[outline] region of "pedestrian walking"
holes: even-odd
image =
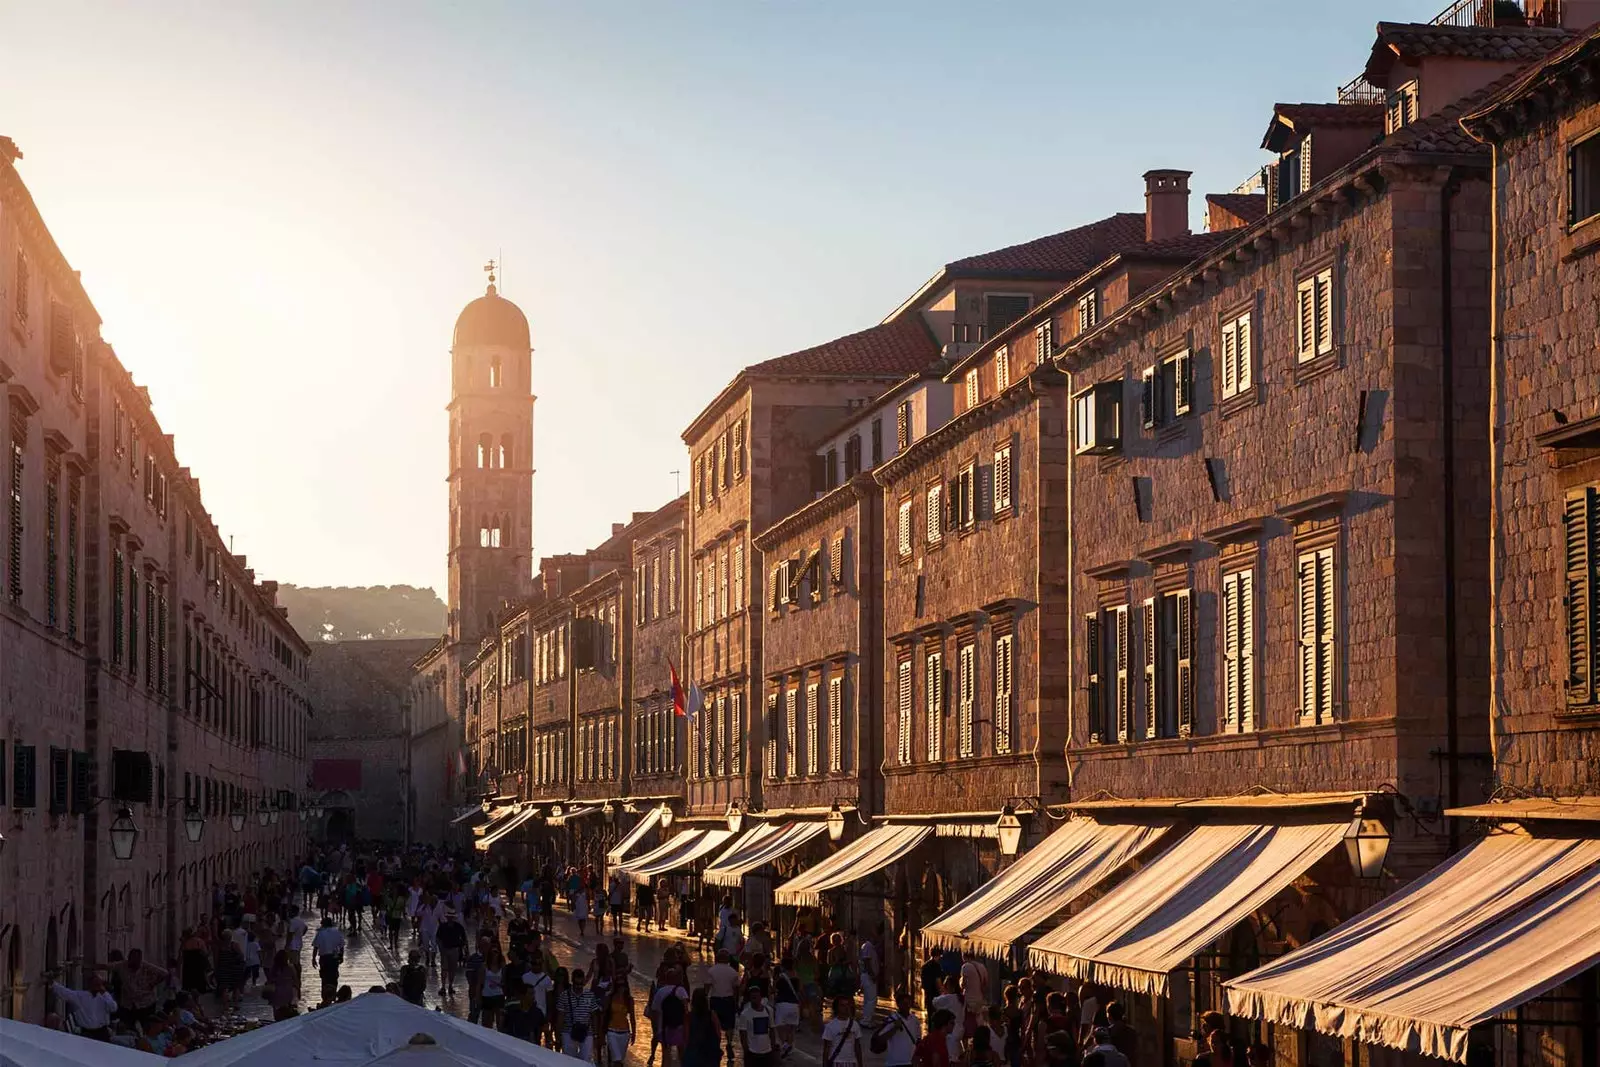
[[[566,1055],[591,1062],[594,1057],[593,1029],[599,1004],[592,990],[586,987],[582,970],[573,970],[571,977],[571,983],[561,994],[556,1007],[557,1023],[563,1038],[562,1050]]]
[[[322,924],[313,940],[313,955],[321,980],[321,1004],[333,1003],[339,985],[339,969],[343,962],[346,945],[345,936],[336,925],[333,916],[322,918]]]

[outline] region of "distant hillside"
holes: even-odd
[[[290,621],[307,642],[326,642],[436,637],[444,631],[447,612],[444,604],[431,589],[403,585],[366,587],[302,587],[286,584],[279,587],[277,601],[288,609]]]

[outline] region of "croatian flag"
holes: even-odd
[[[671,677],[671,687],[674,710],[677,717],[686,717],[688,713],[686,698],[676,670],[669,660],[669,669]]]

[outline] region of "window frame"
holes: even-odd
[[[1107,381],[1096,383],[1076,393],[1073,398],[1073,446],[1075,455],[1110,455],[1122,451],[1125,424],[1123,418],[1123,380],[1120,376]],[[1085,428],[1092,428],[1093,433],[1085,434]]]
[[[1341,352],[1342,280],[1336,254],[1329,254],[1301,267],[1295,274],[1294,316],[1295,364],[1297,372],[1317,369],[1336,364]],[[1308,336],[1305,302],[1307,293],[1311,295],[1310,332]],[[1320,334],[1324,319],[1327,327],[1325,337]]]
[[[1343,601],[1340,585],[1344,569],[1337,532],[1333,530],[1319,536],[1297,540],[1295,547],[1297,678],[1299,689],[1297,720],[1300,725],[1325,725],[1338,721],[1341,712],[1343,628],[1340,617]],[[1311,594],[1314,601],[1312,634],[1308,637],[1306,580],[1308,562],[1313,569],[1313,584]],[[1306,707],[1308,665],[1313,668],[1313,683],[1317,690],[1313,708]]]
[[[914,497],[907,496],[901,499],[897,508],[896,531],[898,555],[902,559],[908,559],[913,555],[915,548]]]

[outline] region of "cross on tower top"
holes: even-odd
[[[488,274],[488,282],[492,288],[496,280],[496,274],[497,264],[495,260],[491,258],[482,269]]]

